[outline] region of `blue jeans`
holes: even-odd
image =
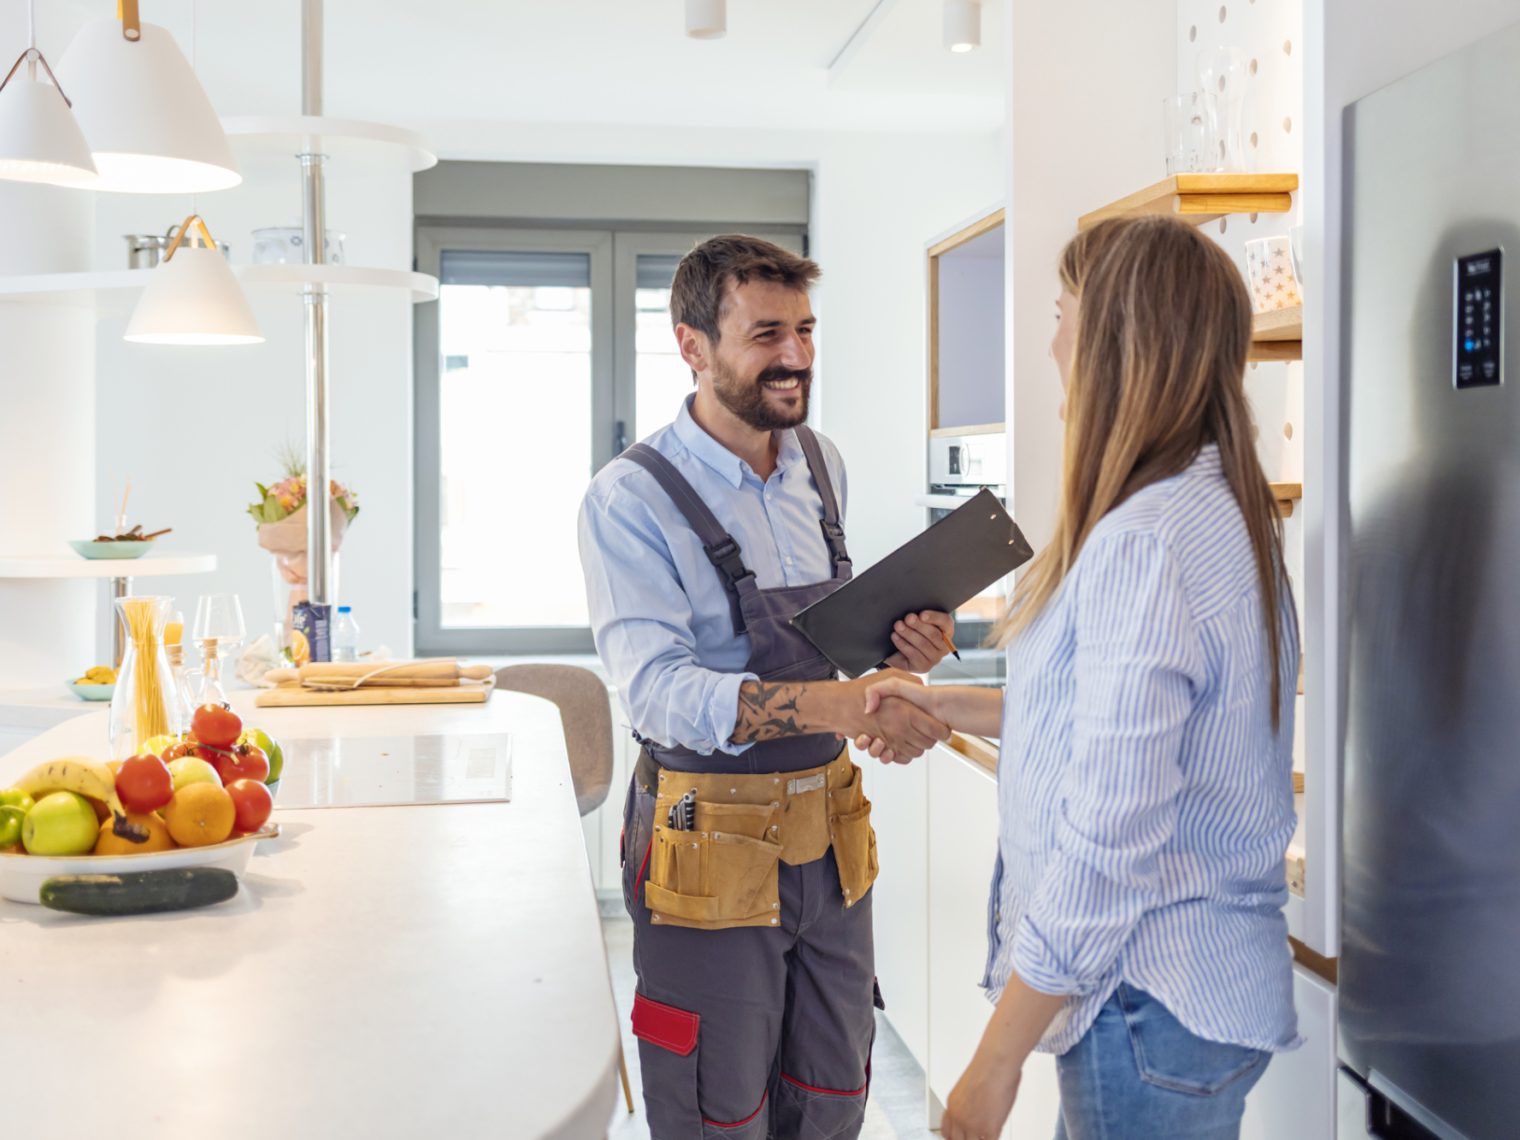
[[[1246,1096],[1262,1075],[1272,1054],[1241,1046],[1207,1041],[1185,1029],[1160,1002],[1144,991],[1121,984],[1082,1039],[1057,1062],[1062,1113],[1055,1140],[1234,1140],[1238,1138]]]

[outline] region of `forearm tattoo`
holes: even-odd
[[[739,711],[733,735],[734,742],[747,743],[799,736],[814,731],[805,724],[799,709],[799,703],[809,687],[804,683],[777,684],[761,681],[743,682],[739,691]]]

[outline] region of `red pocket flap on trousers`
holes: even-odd
[[[635,1037],[662,1047],[680,1056],[688,1056],[694,1049],[697,1043],[700,1018],[698,1014],[654,1001],[641,994],[636,994],[632,1016],[632,1027]]]

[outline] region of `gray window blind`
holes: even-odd
[[[591,283],[591,259],[589,254],[578,253],[463,250],[444,250],[441,254],[440,284],[453,285],[590,288]]]
[[[636,260],[636,289],[662,289],[669,288],[681,258],[674,255],[640,254]]]

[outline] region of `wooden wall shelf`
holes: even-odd
[[[1294,504],[1302,498],[1303,487],[1302,483],[1271,483],[1270,487],[1278,503],[1280,512],[1284,518],[1292,517],[1294,509]]]
[[[1253,319],[1253,335],[1248,360],[1258,362],[1285,362],[1302,360],[1302,339],[1303,311],[1301,305],[1292,308],[1256,314]]]
[[[1285,213],[1291,209],[1291,194],[1298,189],[1299,179],[1297,174],[1184,174],[1171,177],[1083,216],[1079,220],[1078,229],[1085,229],[1109,218],[1150,214],[1171,214],[1193,224],[1203,224],[1229,214],[1256,213]]]

